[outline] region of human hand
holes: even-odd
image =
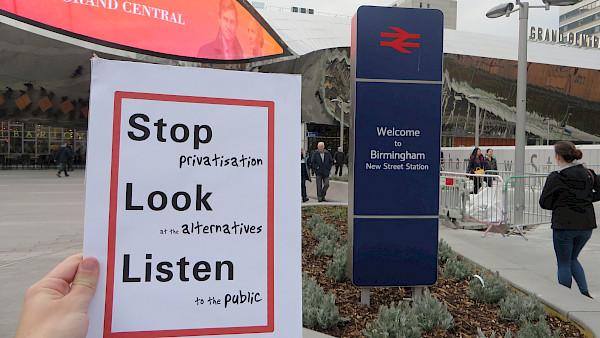
[[[87,314],[88,305],[95,292],[99,275],[99,262],[94,258],[83,258],[82,253],[67,258],[42,279],[30,287],[25,294],[23,307],[19,324],[15,338],[37,337],[86,337],[88,329],[89,321]]]

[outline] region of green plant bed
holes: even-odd
[[[303,270],[309,278],[313,277],[326,294],[330,292],[335,294],[335,305],[339,312],[339,316],[348,320],[328,328],[315,330],[336,337],[365,337],[365,331],[368,323],[374,329],[381,305],[389,309],[393,301],[396,307],[405,303],[405,299],[411,298],[412,294],[410,288],[371,288],[371,306],[358,305],[360,298],[360,289],[356,287],[347,279],[338,281],[341,262],[337,261],[336,273],[329,272],[336,257],[316,257],[313,252],[319,243],[307,227],[303,226],[302,233],[302,260]],[[496,338],[504,337],[508,329],[516,338],[523,325],[516,321],[498,319],[499,306],[472,299],[467,293],[472,277],[459,281],[447,278],[438,273],[438,281],[432,286],[428,288],[432,296],[447,305],[447,310],[453,319],[453,326],[447,330],[438,328],[430,331],[421,330],[421,337],[478,337],[478,327],[486,338],[495,333]],[[348,234],[347,221],[347,208],[336,206],[312,206],[303,208],[302,216],[304,224],[316,214],[320,215],[323,222],[332,226],[339,234],[336,251],[345,243]],[[560,330],[560,337],[584,337],[576,326],[553,315],[546,315],[545,320],[551,331]],[[378,326],[379,330],[390,326],[386,324]],[[439,272],[444,269],[444,265],[440,264]],[[479,272],[487,280],[486,273]],[[536,327],[530,330],[544,329]],[[372,337],[379,337],[376,333]]]
[[[342,176],[335,175],[331,175],[329,179],[335,181],[348,182],[348,176],[347,174],[343,174]]]

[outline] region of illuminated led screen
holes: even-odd
[[[0,10],[25,19],[31,20],[33,24],[39,23],[81,36],[93,41],[97,40],[154,53],[164,54],[194,58],[226,60],[236,60],[278,55],[283,55],[284,51],[282,46],[257,20],[249,11],[236,0],[50,0],[0,0]]]

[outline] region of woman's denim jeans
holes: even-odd
[[[560,284],[570,288],[572,283],[572,277],[574,278],[579,288],[580,292],[587,292],[588,288],[583,268],[577,259],[579,254],[588,240],[589,240],[592,234],[592,230],[587,230],[583,231],[577,230],[553,230],[553,238],[554,248],[556,255],[558,267],[558,280]]]

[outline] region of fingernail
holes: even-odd
[[[85,271],[94,272],[99,269],[99,264],[97,260],[93,258],[86,258],[82,261],[81,265],[81,269]]]

